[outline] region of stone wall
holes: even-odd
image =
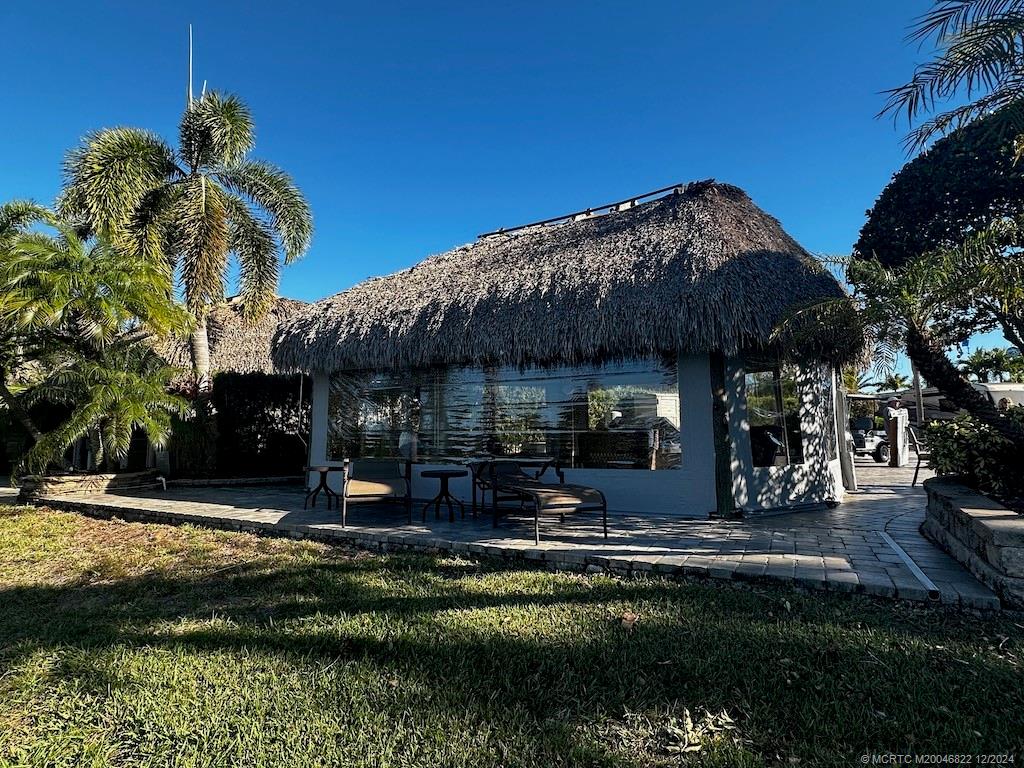
[[[925,481],[924,486],[928,500],[926,518],[921,531],[957,559],[978,578],[997,593],[1007,605],[1024,610],[1024,517],[969,488],[953,478],[937,477]]]
[[[162,485],[157,470],[148,470],[141,472],[107,473],[103,474],[74,474],[41,476],[35,475],[26,476],[21,479],[20,501],[26,501],[42,496],[48,497],[79,494],[101,493],[121,489],[133,489],[158,487]]]

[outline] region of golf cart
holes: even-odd
[[[870,455],[876,463],[888,463],[890,456],[890,445],[885,430],[875,428],[875,418],[867,416],[850,419],[850,431],[853,443],[855,455],[860,456]]]

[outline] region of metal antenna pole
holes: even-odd
[[[187,92],[188,102],[188,106],[191,106],[193,99],[193,36],[192,25],[189,23],[189,43],[188,66],[188,88]]]

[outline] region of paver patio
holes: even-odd
[[[925,495],[920,487],[910,488],[912,471],[858,462],[859,490],[836,508],[733,520],[686,520],[660,515],[626,515],[609,512],[610,537],[603,540],[597,514],[572,515],[564,524],[542,519],[542,540],[538,547],[532,541],[532,517],[511,515],[494,528],[487,514],[450,523],[445,518],[407,525],[405,511],[376,504],[357,503],[349,506],[349,527],[341,528],[339,512],[323,508],[302,510],[303,490],[295,486],[173,487],[165,491],[103,493],[41,500],[52,507],[76,509],[99,515],[165,522],[188,522],[219,527],[346,542],[377,549],[423,548],[545,562],[557,567],[692,574],[727,579],[764,579],[790,581],[807,587],[915,600],[929,600],[928,586],[901,557],[894,542],[934,584],[943,603],[986,609],[999,608],[998,598],[955,561],[922,536],[918,529],[924,518]]]

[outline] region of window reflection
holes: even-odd
[[[804,463],[800,410],[800,400],[797,382],[797,370],[794,366],[748,368],[745,377],[746,399],[753,464],[758,467],[781,466]]]
[[[425,460],[462,460],[484,456],[557,457],[565,467],[663,469],[679,467],[681,460],[679,433],[679,398],[675,360],[660,361],[635,361],[607,366],[520,370],[508,368],[457,368],[416,372],[403,375],[336,374],[331,381],[330,414],[330,451],[333,458],[368,456],[405,456]]]

